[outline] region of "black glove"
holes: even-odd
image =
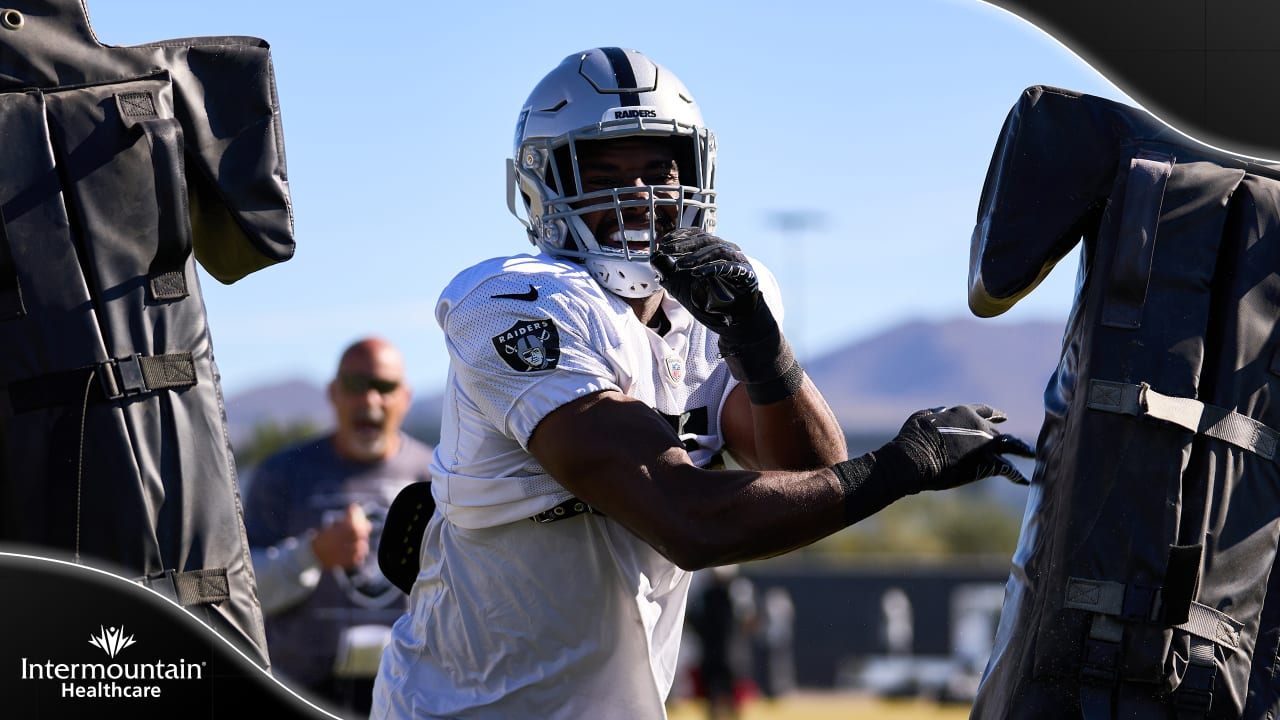
[[[1026,485],[1028,481],[1002,454],[1034,457],[1034,450],[1018,437],[1000,433],[994,425],[1007,419],[1005,414],[986,405],[963,405],[919,411],[909,417],[893,441],[910,459],[918,470],[919,490],[940,490],[949,489],[991,476],[1003,476],[1016,483]]]
[[[1019,438],[998,432],[995,425],[1006,420],[1005,414],[986,405],[963,405],[919,411],[909,417],[895,438],[876,451],[832,466],[846,491],[846,519],[851,524],[876,512],[899,498],[925,490],[946,490],[987,477],[1000,475],[1018,484],[1028,484],[1027,479],[1003,456],[1007,454],[1033,458],[1035,450]]]
[[[691,228],[681,228],[668,233],[659,240],[656,253],[650,259],[651,264],[661,276],[660,284],[702,324],[718,334],[723,342],[730,345],[750,338],[755,326],[768,323],[773,317],[761,297],[756,273],[738,246],[706,232]]]
[[[756,404],[767,404],[790,397],[803,385],[804,375],[767,304],[762,298],[756,273],[738,246],[709,233],[693,228],[680,228],[660,238],[650,263],[659,274],[661,286],[700,322],[719,336],[718,345],[732,375],[746,385],[750,401]]]

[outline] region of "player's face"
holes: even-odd
[[[354,351],[342,360],[337,376],[330,387],[330,398],[335,410],[337,423],[336,438],[340,452],[351,460],[371,462],[389,457],[396,448],[398,431],[410,404],[411,394],[403,378],[403,362],[399,353],[391,347],[379,346],[365,351]]]
[[[674,154],[668,143],[655,138],[624,138],[584,144],[579,153],[579,166],[584,192],[656,185],[679,185],[679,173]],[[645,206],[623,208],[620,228],[618,213],[612,209],[584,214],[582,220],[600,244],[621,248],[623,240],[620,230],[648,230],[650,225],[650,209]],[[673,206],[656,206],[656,225],[659,236],[677,227],[677,209]],[[622,199],[648,199],[648,192],[639,189],[624,195]],[[648,240],[629,241],[630,250],[649,250]],[[658,197],[677,199],[679,190],[659,191]]]

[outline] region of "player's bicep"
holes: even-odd
[[[747,469],[759,469],[755,439],[755,429],[751,406],[744,385],[740,383],[731,390],[726,398],[722,409],[720,422],[726,450],[738,464]]]

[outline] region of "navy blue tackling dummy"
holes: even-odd
[[[0,170],[0,543],[96,566],[144,583],[199,615],[265,666],[267,655],[220,388],[194,262],[225,284],[291,256],[295,242],[270,50],[264,41],[246,37],[189,38],[133,47],[110,47],[97,42],[81,0],[13,0],[0,10],[0,132],[5,148]]]
[[[978,316],[999,315],[1036,287],[1052,266],[1083,239],[1077,294],[1064,339],[1060,364],[1048,383],[1036,467],[994,649],[973,712],[975,718],[1263,718],[1280,712],[1280,596],[1274,571],[1280,515],[1280,470],[1276,463],[1280,378],[1280,167],[1222,153],[1189,140],[1142,111],[1112,101],[1049,87],[1028,88],[1008,115],[993,155],[972,238],[969,305]]]

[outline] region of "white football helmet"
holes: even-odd
[[[545,253],[583,263],[604,288],[625,298],[645,298],[660,289],[649,259],[659,235],[657,206],[674,207],[679,227],[697,227],[712,233],[715,226],[714,176],[716,151],[715,136],[704,126],[701,113],[687,89],[674,74],[635,50],[605,46],[570,55],[537,85],[525,103],[515,129],[514,159],[508,159],[508,208],[526,227],[531,242]],[[676,150],[680,185],[626,187],[584,192],[578,162],[579,142],[637,136],[671,138]],[[599,243],[580,216],[610,208],[618,213],[618,227],[623,228],[623,207],[649,206],[649,231],[627,230],[619,248]],[[517,189],[523,200],[525,218],[516,210]],[[636,241],[648,241],[648,250],[631,249]]]

